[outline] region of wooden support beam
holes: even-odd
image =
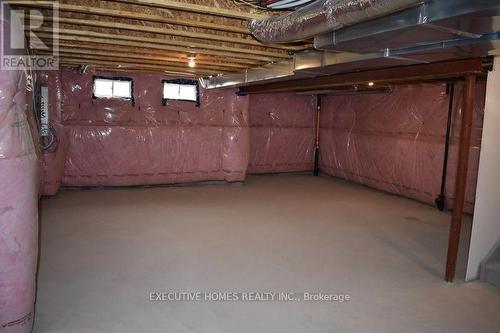
[[[74,5],[59,3],[58,8],[59,12],[65,12],[86,14],[127,19],[139,20],[147,22],[152,22],[190,27],[202,28],[205,29],[230,32],[244,34],[251,34],[248,28],[235,25],[234,26],[189,19],[178,17],[169,17],[121,10],[117,10],[106,8],[78,5]],[[24,7],[44,9],[49,9],[53,8],[53,1],[14,0],[7,0],[6,2],[13,6],[20,7]]]
[[[153,38],[123,35],[82,30],[66,29],[59,29],[59,39],[64,40],[69,40],[95,42],[102,42],[104,40],[109,44],[143,47],[150,49],[157,49],[188,53],[193,54],[203,54],[220,56],[235,57],[245,59],[251,59],[270,62],[280,59],[291,59],[290,55],[283,53],[277,53],[273,52],[217,45],[173,40],[167,39]],[[39,32],[46,32],[45,38],[52,38],[50,29],[41,27],[33,30]]]
[[[461,78],[468,73],[473,73],[477,74],[484,73],[483,64],[483,58],[473,58],[471,59],[465,59],[427,64],[421,64],[369,70],[357,72],[346,73],[310,78],[290,80],[265,84],[256,84],[240,88],[242,93],[257,93],[270,92],[293,91],[310,91],[348,85],[361,84],[365,84],[369,82],[375,82],[379,84],[393,84],[399,82],[412,82],[449,79],[454,78]]]
[[[452,282],[455,278],[461,231],[466,189],[472,130],[473,120],[475,91],[476,91],[476,74],[469,74],[466,76],[463,99],[463,106],[460,135],[459,152],[455,190],[455,196],[450,230],[445,278],[447,282]]]
[[[112,0],[115,2],[127,3],[131,4],[175,10],[202,14],[215,16],[232,18],[244,20],[253,19],[262,19],[267,17],[267,15],[227,9],[188,3],[169,0]]]

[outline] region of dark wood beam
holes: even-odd
[[[483,74],[486,70],[483,64],[483,58],[473,58],[469,59],[465,59],[427,64],[421,64],[369,70],[323,76],[312,78],[298,79],[262,84],[249,85],[240,88],[240,92],[244,94],[291,91],[306,91],[322,89],[327,89],[333,87],[360,84],[365,84],[369,82],[374,82],[378,85],[383,84],[392,84],[400,82],[413,82],[437,80],[447,80],[457,78],[462,78],[467,74]]]
[[[463,99],[463,110],[462,115],[459,148],[459,154],[456,179],[455,196],[450,231],[445,278],[449,283],[454,281],[459,248],[466,189],[471,140],[472,127],[473,123],[474,102],[476,87],[476,75],[472,74],[466,76]]]

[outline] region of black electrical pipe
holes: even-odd
[[[449,153],[449,149],[451,130],[452,119],[453,115],[454,103],[454,88],[455,84],[452,82],[448,83],[446,88],[446,92],[449,97],[449,103],[448,114],[446,135],[445,142],[444,161],[443,165],[441,185],[440,193],[435,200],[436,205],[439,210],[442,211],[445,209],[446,198],[445,194],[445,190],[447,177],[447,173]]]
[[[319,176],[319,168],[320,146],[320,125],[321,103],[321,95],[316,95],[316,119],[315,124],[316,128],[315,135],[315,144],[314,165],[314,176]]]

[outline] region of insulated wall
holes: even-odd
[[[241,181],[245,179],[249,156],[248,97],[237,96],[233,90],[201,91],[201,104],[198,108],[194,102],[169,101],[163,106],[162,97],[164,75],[143,73],[127,75],[110,72],[89,72],[82,74],[77,69],[65,68],[55,75],[49,73],[46,79],[56,99],[51,104],[52,118],[59,130],[59,147],[45,155],[46,169],[52,176],[45,186],[45,194],[52,194],[59,183],[66,186],[111,186],[176,183],[214,180]],[[114,99],[93,99],[92,95],[94,75],[109,77],[125,76],[133,80],[134,101]]]
[[[50,119],[58,134],[58,145],[44,152],[45,176],[45,194],[54,194],[60,186],[110,186],[179,183],[212,180],[243,181],[247,173],[264,173],[309,171],[313,169],[315,97],[288,93],[237,96],[233,90],[201,90],[201,107],[196,107],[194,103],[177,101],[162,105],[162,75],[142,73],[128,75],[117,72],[89,72],[82,74],[75,68],[64,68],[60,71],[43,75],[41,80],[50,87]],[[321,124],[321,151],[320,168],[325,173],[432,204],[440,190],[449,97],[443,84],[421,84],[415,85],[395,86],[392,93],[325,96],[322,103]],[[134,79],[134,103],[127,100],[92,99],[93,75],[109,77],[126,76]],[[480,143],[484,95],[484,83],[478,87],[474,135],[466,208],[470,213],[474,207],[475,187]],[[459,83],[455,89],[455,99],[453,125],[446,191],[449,208],[453,200],[461,107],[462,89]]]
[[[249,173],[267,173],[313,171],[314,131],[313,125],[316,106],[316,100],[314,96],[306,96],[293,93],[280,93],[278,94],[259,94],[250,96],[250,110],[251,144],[249,168]]]
[[[33,131],[34,125],[30,107],[31,103],[31,84],[30,75],[21,70],[0,70],[0,332],[5,333],[24,333],[31,332],[34,311],[36,265],[37,261],[38,219],[38,185],[39,165]],[[20,22],[7,22],[0,19],[0,31],[10,24],[10,37],[19,40],[23,40],[24,31]]]
[[[321,122],[321,149],[320,168],[325,173],[382,190],[433,204],[440,191],[444,155],[445,139],[449,98],[444,84],[420,84],[416,85],[395,86],[392,93],[368,94],[361,94],[345,96],[330,96],[323,99]],[[466,201],[466,211],[473,211],[484,107],[484,83],[480,83],[477,90],[475,115]],[[462,98],[462,88],[459,84],[455,89],[455,99],[447,180],[446,187],[447,207],[451,208],[454,192],[457,161]]]

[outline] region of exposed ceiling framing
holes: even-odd
[[[356,85],[366,85],[371,82],[375,83],[374,88],[390,84],[429,81],[436,81],[462,79],[468,74],[482,75],[491,69],[491,61],[487,58],[473,58],[469,59],[465,59],[425,64],[418,64],[410,66],[401,66],[330,75],[312,78],[307,78],[290,80],[240,87],[240,94],[248,94],[292,91],[297,92],[327,89]]]
[[[146,70],[193,76],[207,76],[237,72],[271,63],[292,59],[294,52],[308,48],[309,44],[291,45],[263,45],[252,37],[247,27],[247,19],[261,18],[271,14],[230,0],[87,0],[60,0],[58,7],[59,15],[52,19],[43,17],[47,24],[55,20],[59,26],[60,63],[71,65],[88,65],[98,68],[120,68],[132,70]],[[35,9],[45,13],[52,10],[54,1],[16,0],[5,0],[15,9]],[[42,41],[49,44],[52,37],[50,29],[46,25],[35,30]],[[191,56],[196,56],[196,68],[189,68],[188,63]]]

